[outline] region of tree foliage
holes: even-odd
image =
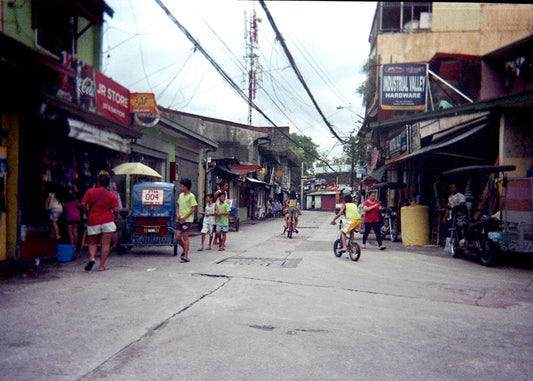
[[[343,145],[343,151],[346,155],[346,163],[351,164],[353,159],[353,165],[365,165],[368,161],[368,154],[367,145],[363,137],[357,135],[356,131],[352,130],[348,138]]]
[[[363,102],[367,108],[372,102],[376,93],[377,89],[377,64],[376,66],[377,61],[375,57],[369,57],[362,66],[361,71],[364,74],[366,74],[366,80],[360,85],[356,91],[359,94],[363,96]]]
[[[289,142],[290,148],[297,156],[300,163],[303,163],[304,171],[304,175],[310,175],[314,173],[314,165],[317,160],[316,157],[320,157],[318,151],[319,145],[314,143],[310,137],[301,135],[294,133],[290,134],[291,141]],[[299,168],[293,168],[291,177],[292,181],[291,185],[293,189],[299,189],[301,178],[301,167]]]

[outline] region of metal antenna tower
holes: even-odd
[[[253,102],[256,97],[257,83],[261,81],[261,74],[262,68],[259,61],[259,56],[256,52],[258,49],[258,24],[262,20],[256,17],[255,4],[252,13],[248,21],[245,14],[245,34],[244,36],[246,44],[245,45],[246,53],[245,57],[248,74],[248,99],[249,103],[248,114],[248,122],[251,127],[253,120]]]

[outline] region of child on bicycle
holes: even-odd
[[[340,210],[331,223],[332,225],[336,225],[336,221],[345,211],[346,217],[346,223],[342,226],[341,233],[342,247],[338,252],[346,252],[347,248],[347,241],[346,237],[348,233],[353,241],[353,235],[355,230],[359,228],[361,224],[361,217],[359,213],[357,205],[353,203],[353,199],[351,195],[348,194],[344,196],[344,203]]]
[[[296,193],[293,189],[289,194],[289,198],[286,201],[284,208],[285,216],[285,221],[284,230],[282,235],[284,235],[289,226],[291,220],[292,218],[292,222],[294,229],[294,233],[298,233],[297,227],[298,223],[298,213],[299,215],[297,196],[296,198]]]

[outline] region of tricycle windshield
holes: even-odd
[[[132,217],[173,217],[175,214],[175,185],[170,183],[160,182],[142,182],[134,185],[132,191]]]

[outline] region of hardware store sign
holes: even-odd
[[[427,64],[389,64],[382,67],[381,86],[381,108],[385,110],[424,110],[426,106]]]

